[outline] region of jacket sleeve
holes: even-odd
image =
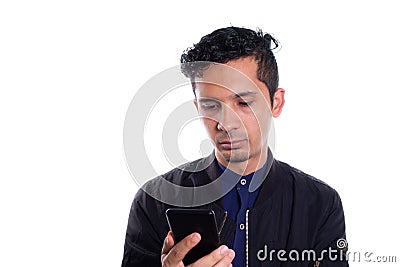
[[[126,234],[126,237],[124,247],[124,253],[122,263],[122,267],[141,267],[145,266],[149,267],[153,267],[161,266],[161,250],[163,242],[162,231],[160,231],[160,218],[161,214],[158,214],[160,210],[157,206],[156,201],[147,195],[141,188],[137,193],[133,201],[130,212]]]
[[[319,265],[314,265],[323,267],[328,266],[333,266],[337,267],[341,266],[345,267],[349,266],[346,258],[347,244],[345,230],[345,222],[344,213],[340,197],[336,191],[332,190],[329,206],[324,217],[317,233],[315,245],[315,249],[319,256]]]

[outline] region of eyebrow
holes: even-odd
[[[257,93],[258,92],[251,91],[248,91],[244,92],[238,93],[233,96],[233,98],[242,98],[248,96],[256,95]]]
[[[247,92],[243,92],[234,94],[228,98],[236,99],[239,98],[243,98],[247,96],[252,96],[257,94],[257,92],[251,91],[245,91]],[[202,102],[209,102],[207,101],[219,102],[220,100],[212,98],[204,97],[202,97],[197,101]]]
[[[209,102],[210,101],[215,102],[219,102],[219,100],[212,98],[201,97],[198,101],[201,102]]]

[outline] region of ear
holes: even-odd
[[[285,96],[285,90],[281,88],[279,88],[275,91],[273,99],[272,115],[275,119],[277,117],[281,114],[283,107],[285,103],[284,94]]]
[[[196,97],[193,101],[193,103],[195,106],[198,112],[198,105]]]

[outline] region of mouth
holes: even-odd
[[[219,143],[221,147],[222,148],[227,150],[240,149],[247,141],[246,139],[242,139],[240,140],[224,141],[220,141]]]

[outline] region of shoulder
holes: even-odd
[[[207,157],[202,158],[192,161],[188,162],[176,167],[165,173],[155,178],[155,180],[162,178],[166,180],[175,184],[186,186],[198,186],[210,182],[212,177],[216,172],[216,163],[215,156],[212,154]]]
[[[147,202],[166,198],[170,199],[170,196],[181,197],[185,196],[187,186],[188,187],[195,187],[204,185],[210,183],[215,175],[212,174],[216,172],[215,156],[214,158],[212,155],[189,162],[176,167],[165,173],[159,175],[151,179],[141,186],[136,195],[135,198],[138,202]]]
[[[340,231],[344,232],[344,213],[341,199],[337,191],[325,182],[285,163],[277,161],[278,168],[287,173],[280,178],[285,178],[288,186],[286,188],[291,193],[293,204],[303,217],[307,213],[307,217],[312,219],[311,223],[315,223],[315,227],[318,229],[322,227],[329,228],[339,227]]]
[[[286,163],[276,160],[277,168],[280,168],[282,172],[284,172],[288,175],[285,175],[291,184],[296,193],[310,200],[323,201],[331,201],[334,199],[339,198],[337,191],[325,182],[292,166]]]

